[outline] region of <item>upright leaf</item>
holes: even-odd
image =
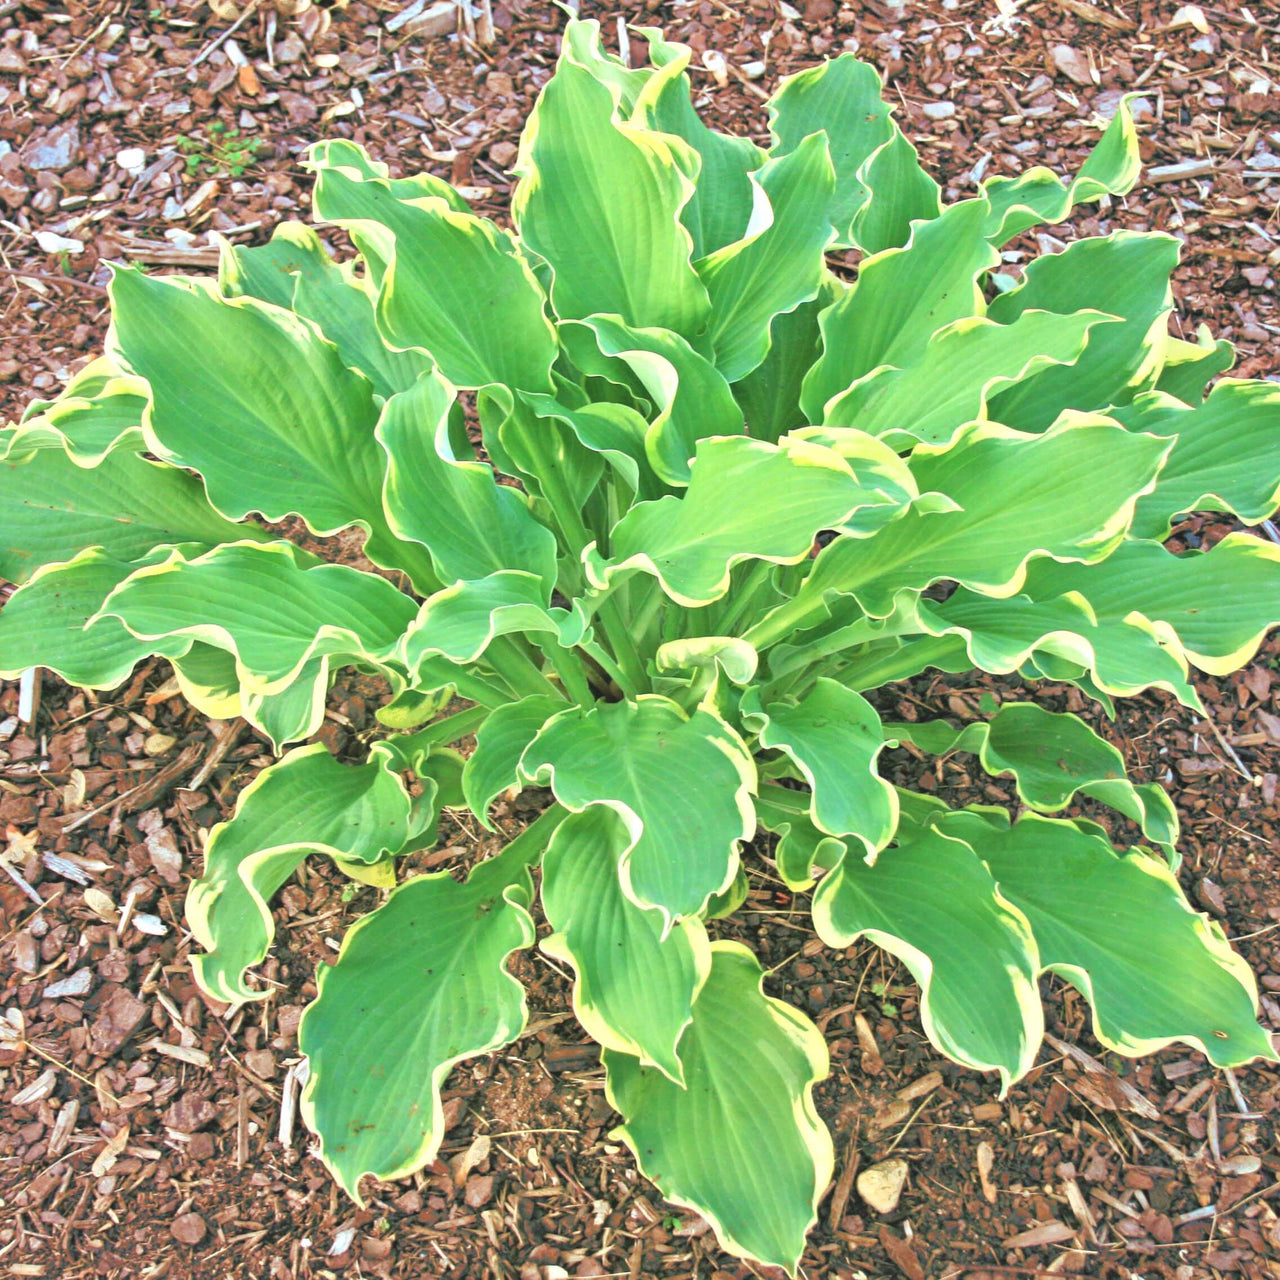
[[[1136,184],[1141,168],[1137,134],[1128,97],[1122,98],[1107,129],[1071,184],[1064,184],[1050,169],[1037,166],[1013,178],[1000,175],[983,182],[982,191],[992,207],[987,232],[993,245],[1001,246],[1025,230],[1042,223],[1053,225],[1066,219],[1077,204],[1098,202],[1104,195],[1124,195]]]
[[[638,28],[650,43],[651,57],[658,68],[637,95],[632,122],[654,131],[682,138],[698,155],[701,161],[693,193],[681,213],[681,220],[692,238],[695,261],[741,238],[746,232],[754,204],[753,186],[748,176],[765,161],[764,153],[748,139],[708,129],[692,105],[690,80],[687,72],[691,51],[688,47],[664,40],[656,28]]]
[[[812,1087],[828,1074],[828,1057],[821,1034],[802,1013],[763,993],[764,974],[755,958],[737,942],[712,943],[711,971],[693,1007],[693,1019],[681,1042],[687,1089],[630,1055],[606,1049],[607,1096],[625,1122],[614,1134],[632,1149],[642,1169],[669,1201],[692,1208],[710,1221],[721,1243],[733,1253],[783,1267],[793,1274],[834,1165],[831,1138],[813,1106]]]
[[[693,340],[704,326],[709,306],[706,291],[691,267],[692,239],[679,217],[692,195],[698,154],[680,139],[622,123],[619,90],[596,79],[572,42],[565,40],[554,76],[545,86],[526,127],[515,168],[520,177],[511,207],[523,241],[549,265],[552,273],[551,297],[556,313],[564,319],[580,319],[597,313],[616,314],[629,326],[666,328]]]
[[[814,134],[785,156],[768,161],[751,180],[761,191],[767,218],[754,218],[744,237],[700,260],[696,267],[711,299],[709,337],[716,366],[730,383],[738,381],[760,365],[769,351],[771,320],[816,296],[825,272],[824,251],[832,235],[828,210],[835,181],[825,135]]]
[[[853,220],[868,198],[868,191],[858,172],[865,161],[894,134],[889,108],[881,96],[881,83],[874,66],[847,53],[783,79],[769,104],[770,128],[774,143],[770,154],[775,157],[793,153],[807,137],[821,130],[827,134],[836,178],[829,216],[836,232],[836,246],[847,247],[856,243],[852,233]]]
[[[313,154],[313,166],[318,168],[315,202],[319,217],[357,232],[380,228],[393,246],[378,292],[377,317],[382,334],[393,347],[426,351],[450,383],[471,388],[497,383],[532,391],[551,391],[550,366],[555,357],[554,332],[543,314],[544,293],[507,235],[491,221],[455,209],[439,197],[410,201],[397,198],[390,182],[376,178],[355,179],[345,168],[320,167]]]
[[[455,461],[442,456],[438,444],[453,402],[453,389],[434,372],[385,402],[375,435],[388,455],[384,502],[391,526],[399,537],[422,543],[428,550],[437,575],[444,584],[485,577],[504,568],[525,571],[543,580],[549,593],[556,576],[556,545],[553,533],[534,519],[523,496],[514,488],[496,484],[492,467],[480,462]]]
[[[907,244],[914,221],[932,221],[942,213],[940,185],[920,166],[917,150],[893,122],[891,136],[871,154],[859,169],[858,178],[869,193],[853,222],[851,239],[867,255]]]
[[[1154,382],[1162,359],[1166,317],[1172,305],[1169,278],[1177,262],[1180,241],[1164,234],[1117,231],[1106,237],[1076,241],[1060,253],[1037,258],[1028,266],[1023,285],[993,300],[988,315],[998,323],[1009,323],[1033,308],[1067,315],[1088,307],[1121,317],[1124,323],[1097,326],[1081,356],[1071,366],[1049,367],[994,396],[989,413],[996,420],[1026,431],[1043,431],[1066,409],[1093,411],[1124,403]]]
[[[562,323],[560,331],[573,359],[587,373],[618,380],[632,376],[659,410],[647,429],[644,442],[648,461],[657,475],[668,484],[687,485],[690,463],[700,439],[714,435],[732,435],[743,431],[743,415],[735,402],[724,374],[677,334],[657,328],[642,329],[626,325],[619,316],[593,315],[578,323]]]
[[[951,206],[938,219],[917,225],[907,246],[878,253],[862,261],[856,284],[820,316],[824,353],[805,379],[801,403],[811,423],[823,422],[827,403],[880,364],[904,368],[919,359],[932,335],[940,328],[958,319],[982,315],[986,309],[976,278],[1000,260],[980,234],[989,208],[983,200],[970,200]]]
[[[679,1085],[687,1084],[678,1047],[692,1019],[692,1006],[711,969],[711,953],[703,923],[695,917],[683,918],[665,937],[662,911],[639,908],[624,894],[619,877],[619,860],[631,842],[626,826],[617,813],[603,806],[595,806],[568,816],[556,831],[543,861],[542,898],[547,917],[555,932],[540,945],[547,953],[571,964],[575,971],[574,1010],[583,1027],[606,1048],[633,1055]]]

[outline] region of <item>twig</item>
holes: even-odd
[[[250,3],[240,17],[235,20],[231,26],[208,44],[187,66],[188,74],[192,71],[239,29],[250,16],[257,10],[260,0],[250,0]]]
[[[247,726],[242,718],[227,726],[202,764],[184,789],[195,791],[200,789],[220,764],[228,753],[236,744]]]
[[[1206,717],[1205,720],[1218,742],[1229,757],[1238,773],[1252,784],[1254,775],[1248,771],[1237,753],[1227,740],[1211,717]]]
[[[72,276],[50,274],[28,269],[21,269],[4,266],[0,266],[0,273],[17,279],[28,278],[50,283],[77,286],[88,291],[101,294],[107,294],[106,287]]]

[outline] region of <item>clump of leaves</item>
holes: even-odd
[[[207,141],[192,135],[179,135],[176,141],[177,148],[183,155],[187,175],[194,176],[203,171],[211,176],[226,175],[233,177],[240,177],[254,161],[257,153],[263,144],[261,139],[250,136],[242,136],[238,129],[215,120],[209,127],[210,137]]]
[[[866,937],[903,961],[920,984],[923,1027],[940,1052],[1011,1084],[1035,1063],[1044,1025],[1037,980],[1049,970],[1081,991],[1103,1044],[1130,1056],[1182,1040],[1222,1067],[1276,1054],[1256,1019],[1256,985],[1217,924],[1191,909],[1176,880],[1177,813],[1159,784],[1127,779],[1121,754],[1076,717],[1009,700],[973,723],[883,723],[868,693],[933,668],[1068,682],[1101,705],[1155,687],[1202,712],[1189,667],[1220,675],[1247,663],[1280,613],[1280,549],[1241,529],[1208,550],[1174,554],[1162,545],[1180,512],[1227,511],[1256,526],[1280,502],[1280,387],[1214,378],[1231,364],[1230,345],[1170,336],[1172,236],[1122,231],[1069,244],[1002,294],[992,280],[1012,236],[1133,185],[1139,172],[1134,124],[1124,103],[1072,182],[1037,168],[948,206],[881,100],[875,71],[847,55],[787,79],[770,103],[771,150],[707,129],[692,109],[687,49],[648,31],[652,65],[631,69],[603,51],[595,23],[573,22],[523,137],[510,232],[430,174],[396,179],[349,141],[314,147],[315,214],[349,233],[357,256],[335,263],[307,227],[288,223],[261,249],[225,248],[217,281],[115,272],[108,353],[5,436],[0,573],[22,585],[0,615],[0,669],[41,663],[86,688],[112,688],[148,655],[164,655],[193,704],[215,717],[242,715],[281,749],[314,736],[337,667],[380,673],[393,691],[366,759],[338,761],[319,743],[294,747],[244,789],[233,818],[214,829],[187,906],[203,988],[233,1006],[266,996],[251,974],[272,945],[271,897],[309,855],[391,892],[349,931],[299,1031],[311,1068],[302,1106],[329,1168],[354,1197],[364,1174],[398,1178],[434,1158],[442,1137],[441,1082],[455,1063],[513,1041],[525,1026],[525,998],[507,960],[534,943],[535,867],[550,935],[540,945],[575,970],[574,1011],[600,1045],[620,1135],[669,1201],[705,1214],[728,1250],[794,1269],[832,1169],[832,1144],[811,1097],[829,1067],[822,1035],[803,1013],[768,995],[760,963],[716,922],[744,901],[743,848],[763,827],[778,877],[810,899],[815,932],[836,949]],[[439,872],[397,881],[397,860],[432,843],[441,807],[466,805],[486,827],[496,796],[535,785],[554,797],[541,817],[463,880]],[[945,803],[889,785],[877,761],[893,741],[930,753],[971,752],[990,774],[1013,778],[1026,812]],[[265,526],[291,515],[323,539],[355,526],[376,572],[325,562]],[[1111,829],[1060,813],[1084,796],[1119,815]],[[828,267],[830,249],[861,251],[851,282]],[[479,445],[457,395],[473,391]]]

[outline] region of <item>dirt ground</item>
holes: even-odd
[[[665,1204],[613,1141],[597,1052],[570,1018],[563,970],[534,951],[516,962],[532,996],[530,1029],[507,1053],[462,1065],[446,1082],[448,1134],[439,1162],[414,1178],[376,1189],[363,1210],[341,1196],[287,1116],[296,1090],[296,1027],[319,960],[332,956],[346,924],[376,901],[314,866],[280,894],[276,956],[261,969],[274,997],[229,1018],[193,986],[181,910],[202,838],[269,755],[243,724],[210,724],[174,697],[164,664],[147,664],[123,688],[94,699],[47,678],[35,725],[18,722],[16,686],[0,686],[0,844],[41,902],[0,876],[0,1269],[19,1277],[245,1277],[736,1278],[769,1274],[721,1254],[703,1222]],[[306,215],[301,149],[319,136],[354,136],[400,173],[429,167],[461,185],[486,212],[505,218],[518,130],[557,53],[561,14],[549,4],[485,3],[454,36],[423,33],[432,9],[392,2],[303,10],[253,5],[241,15],[165,0],[57,4],[0,0],[0,415],[54,392],[102,343],[107,260],[204,271],[216,262],[210,232],[257,244],[279,219]],[[910,976],[873,946],[828,953],[771,872],[765,846],[748,856],[753,893],[731,929],[774,968],[769,990],[809,1011],[829,1037],[833,1070],[818,1099],[837,1141],[837,1177],[803,1263],[805,1276],[957,1279],[1068,1273],[1112,1277],[1280,1277],[1280,1071],[1214,1073],[1198,1053],[1177,1048],[1136,1063],[1100,1051],[1076,994],[1047,983],[1050,1036],[1037,1069],[1000,1101],[996,1081],[942,1061],[922,1035]],[[1202,320],[1237,344],[1241,375],[1275,374],[1279,323],[1272,272],[1280,262],[1280,92],[1274,79],[1280,4],[977,0],[646,3],[617,8],[584,3],[616,48],[620,24],[658,24],[693,46],[701,104],[718,125],[763,136],[764,100],[781,74],[850,48],[879,65],[906,126],[954,199],[985,175],[1041,164],[1071,172],[1123,91],[1136,90],[1147,175],[1132,196],[1022,244],[1032,252],[1118,226],[1167,229],[1188,242],[1175,282],[1178,327],[1189,337]],[[1280,641],[1272,640],[1245,672],[1199,685],[1212,725],[1158,694],[1125,703],[1113,725],[1065,686],[1040,686],[1046,706],[1080,711],[1124,752],[1134,779],[1165,781],[1182,811],[1187,891],[1223,924],[1260,976],[1264,1023],[1280,1032]],[[939,677],[878,695],[894,717],[977,716],[979,696],[1018,697],[1018,682]],[[901,750],[885,758],[890,774],[956,802],[1012,798],[963,755],[928,764]],[[370,729],[376,689],[353,679],[335,687],[323,735],[334,752],[356,752]],[[878,1218],[850,1190],[849,1172],[892,1154],[907,1159],[910,1179],[897,1210]],[[455,827],[416,867],[465,864],[491,840],[474,823]],[[1190,546],[1220,537],[1229,526],[1192,519],[1178,534]],[[518,830],[527,796],[501,819]]]

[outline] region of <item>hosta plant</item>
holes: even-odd
[[[394,1179],[433,1159],[442,1139],[441,1085],[453,1065],[519,1037],[527,1014],[510,956],[535,944],[535,898],[550,927],[538,945],[573,969],[575,1013],[600,1045],[618,1132],[666,1198],[704,1214],[728,1250],[794,1270],[832,1171],[832,1144],[812,1098],[828,1067],[823,1037],[806,1015],[768,994],[767,974],[726,922],[746,896],[745,846],[810,905],[814,931],[835,949],[865,937],[901,960],[920,983],[922,1027],[941,1053],[1011,1085],[1035,1063],[1044,1024],[1037,982],[1050,971],[1083,993],[1101,1044],[1129,1056],[1181,1040],[1221,1067],[1274,1056],[1248,968],[1178,888],[1176,810],[1155,779],[1128,779],[1120,752],[1080,720],[1029,700],[1037,679],[1073,685],[1100,705],[1156,687],[1201,714],[1190,668],[1221,675],[1247,662],[1280,612],[1280,549],[1241,527],[1206,551],[1164,547],[1180,513],[1210,509],[1258,526],[1280,502],[1280,387],[1225,378],[1230,344],[1170,336],[1176,238],[1119,230],[1011,269],[1018,234],[1130,189],[1140,174],[1134,123],[1123,103],[1078,175],[996,176],[949,204],[884,105],[874,69],[847,55],[787,78],[770,101],[768,148],[708,129],[694,111],[687,49],[647,30],[650,65],[632,68],[604,51],[595,23],[574,21],[522,137],[509,229],[475,213],[449,184],[429,174],[396,178],[350,140],[312,148],[315,218],[355,246],[344,261],[296,222],[258,248],[225,247],[216,280],[115,271],[107,352],[2,437],[0,573],[20,587],[0,614],[0,670],[42,665],[91,690],[114,687],[147,655],[164,656],[193,704],[214,717],[244,716],[280,753],[211,835],[186,908],[203,989],[233,1006],[267,995],[252,975],[272,944],[271,897],[309,855],[386,894],[348,933],[299,1029],[310,1070],[302,1107],[327,1166],[354,1197],[365,1174]],[[488,827],[495,798],[518,787],[548,789],[545,813],[468,875],[404,875],[397,861],[434,840],[441,807],[466,807]],[[891,786],[878,764],[889,745],[967,754],[1016,786],[1020,810],[947,804]],[[985,722],[882,722],[894,681],[975,668],[1011,681]],[[314,741],[335,670],[376,674],[389,690],[363,759],[337,759]],[[325,539],[354,528],[365,535],[358,564],[323,562]]]

